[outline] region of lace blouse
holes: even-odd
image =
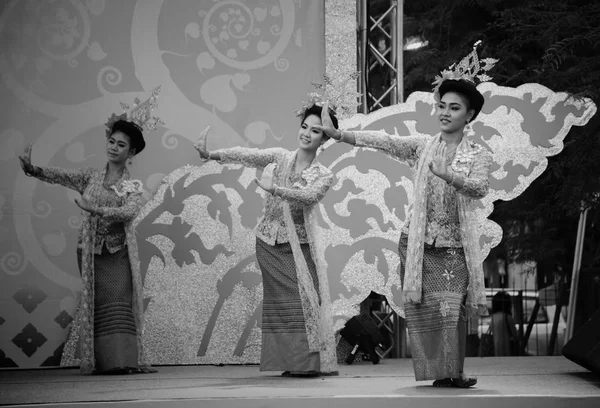
[[[426,187],[427,195],[425,243],[439,247],[462,247],[461,229],[460,225],[457,201],[457,194],[461,194],[475,199],[484,197],[488,190],[488,170],[491,159],[489,152],[479,145],[469,142],[476,148],[469,154],[456,154],[452,160],[451,165],[454,172],[464,180],[464,185],[460,190],[449,185],[444,181],[430,172],[427,178],[427,183]],[[402,137],[388,134],[381,131],[353,131],[357,146],[377,149],[397,159],[407,162],[414,172],[419,161],[420,155],[429,137],[425,136],[412,136]],[[403,227],[402,232],[408,234],[410,223],[409,218]]]
[[[280,148],[258,149],[254,148],[232,147],[234,148],[216,150],[220,157],[219,161],[223,163],[235,163],[262,170],[271,163],[278,163],[273,175],[274,184],[278,185],[276,194],[265,194],[265,211],[255,230],[257,236],[270,245],[289,242],[287,229],[283,214],[283,201],[285,200],[289,202],[291,212],[300,243],[308,243],[308,239],[303,214],[304,207],[317,204],[324,196],[329,188],[333,185],[334,179],[333,175],[329,169],[319,163],[316,159],[300,173],[295,172],[296,151],[290,151]],[[283,172],[291,160],[295,161],[290,174],[286,176]]]
[[[91,168],[67,169],[49,166],[47,167],[36,167],[33,176],[42,181],[54,184],[59,184],[72,189],[78,192],[102,212],[102,216],[91,217],[91,222],[97,223],[94,250],[94,254],[101,254],[104,245],[111,254],[127,247],[124,222],[135,219],[143,203],[142,193],[121,193],[119,189],[129,178],[129,173],[125,170],[121,178],[110,184],[104,183],[104,177],[106,173],[106,168],[98,169]],[[83,249],[83,223],[79,230],[78,243],[78,248]]]

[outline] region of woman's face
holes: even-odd
[[[316,151],[321,144],[323,140],[323,132],[320,130],[313,127],[316,125],[321,126],[321,118],[316,115],[308,115],[305,119],[301,125],[298,134],[298,140],[300,148],[305,150],[312,151]]]
[[[442,97],[437,106],[437,113],[440,124],[440,131],[447,133],[453,133],[463,129],[466,124],[470,121],[473,115],[473,110],[468,108],[468,106],[466,98],[459,94],[454,92],[447,92]]]
[[[124,163],[130,156],[133,156],[133,151],[130,147],[130,140],[128,136],[121,132],[117,131],[107,138],[107,156],[109,161],[118,164]]]

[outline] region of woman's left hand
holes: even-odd
[[[314,128],[322,131],[329,137],[335,140],[340,140],[342,134],[340,130],[335,128],[332,120],[330,114],[329,105],[329,101],[326,101],[322,107],[321,120],[321,125],[313,125]]]
[[[78,207],[87,212],[94,214],[94,211],[93,206],[86,198],[82,197],[80,198],[75,198],[74,201]]]
[[[448,181],[451,177],[450,170],[447,164],[447,158],[446,156],[447,152],[447,148],[446,143],[442,141],[438,146],[432,160],[429,165],[431,172],[445,181]]]
[[[255,178],[255,182],[264,190],[270,193],[274,192],[274,185],[273,181],[274,177],[273,174],[277,165],[276,163],[272,163],[267,165],[263,171],[262,175],[261,180]]]
[[[197,150],[202,160],[209,160],[210,158],[210,153],[207,149],[207,138],[210,127],[211,126],[207,126],[201,133],[197,141],[193,146],[195,150]]]

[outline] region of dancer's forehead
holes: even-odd
[[[456,92],[451,91],[444,94],[441,98],[441,103],[451,105],[458,105],[468,107],[468,102],[466,97]]]

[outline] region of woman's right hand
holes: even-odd
[[[197,141],[193,146],[198,152],[202,160],[209,160],[210,158],[210,154],[206,147],[207,143],[207,138],[210,127],[211,126],[207,126],[201,133]]]
[[[341,140],[341,131],[335,128],[332,120],[329,113],[329,101],[326,101],[322,108],[321,119],[322,125],[320,126],[317,125],[313,127],[321,130],[329,137],[335,140]]]
[[[20,163],[22,168],[25,173],[29,175],[33,174],[34,170],[34,166],[31,163],[31,157],[32,143],[30,142],[25,148],[24,152],[19,156]]]
[[[276,162],[271,164],[267,165],[263,171],[262,176],[260,181],[255,178],[255,182],[264,190],[272,194],[274,190],[274,172],[277,166]]]

